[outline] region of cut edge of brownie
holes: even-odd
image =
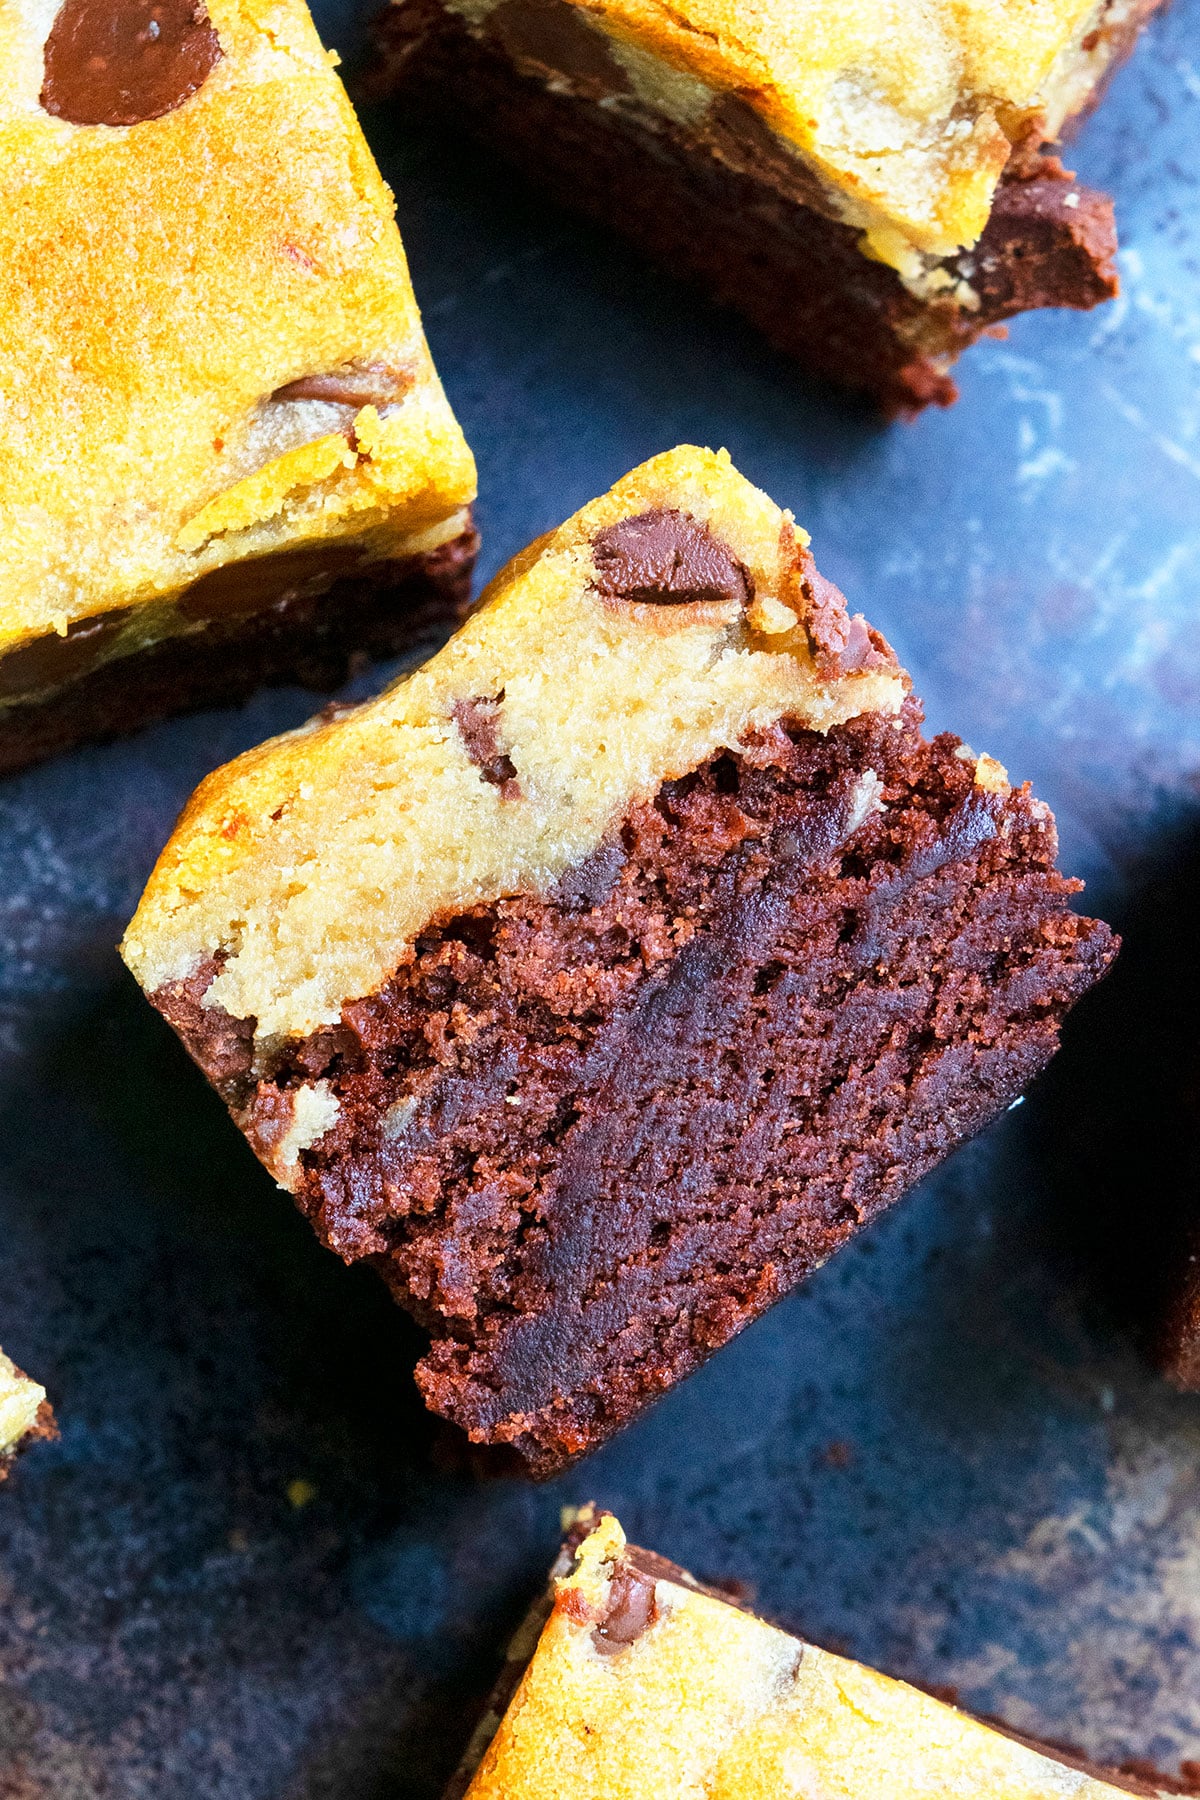
[[[427,926],[410,961],[378,993],[344,1006],[341,1023],[281,1048],[272,1067],[254,1067],[254,1025],[201,1004],[217,964],[151,996],[226,1100],[268,1167],[297,1121],[298,1094],[333,1103],[294,1160],[293,1192],[324,1242],[347,1261],[369,1260],[433,1338],[417,1379],[428,1404],[479,1442],[513,1445],[536,1476],[549,1476],[600,1443],[772,1304],[967,1137],[1004,1110],[1054,1053],[1064,1012],[1105,970],[1117,947],[1107,927],[1069,910],[1080,885],[1057,874],[1052,815],[1025,789],[980,787],[974,758],[948,735],[926,742],[911,698],[900,720],[869,713],[827,733],[777,727],[738,755],[724,753],[631,811],[608,843],[549,896],[517,895]]]
[[[222,568],[204,579],[180,602],[213,609],[202,629],[171,635],[130,654],[110,658],[80,672],[64,662],[64,680],[41,697],[0,708],[0,777],[81,744],[123,736],[177,713],[239,703],[261,687],[293,683],[319,691],[339,687],[362,661],[386,659],[407,649],[426,632],[460,622],[468,607],[480,536],[470,521],[464,531],[435,549],[386,561],[369,561],[357,546],[334,543],[324,564],[320,554],[292,551]],[[52,640],[48,650],[72,656],[74,636]],[[78,635],[85,639],[95,627],[83,619]],[[297,569],[300,556],[308,556],[303,574]],[[345,572],[357,558],[365,566]]]
[[[371,98],[402,89],[492,146],[562,204],[616,229],[673,274],[699,281],[715,300],[743,314],[775,348],[804,362],[825,380],[871,394],[889,414],[911,415],[931,403],[948,406],[958,395],[948,367],[972,342],[1021,312],[1051,305],[1089,309],[1117,293],[1113,207],[1108,196],[1077,184],[1056,156],[1018,147],[997,191],[990,220],[978,244],[944,264],[951,279],[969,282],[979,298],[974,309],[942,297],[924,301],[909,290],[895,270],[862,254],[860,230],[780,192],[729,157],[698,153],[685,130],[664,115],[621,112],[587,89],[572,93],[519,69],[486,33],[473,31],[436,0],[404,0],[378,14],[373,28],[379,58],[368,83]],[[1143,22],[1163,0],[1144,0],[1118,51],[1127,55]],[[465,91],[471,95],[469,108],[454,105]]]
[[[463,1755],[443,1793],[442,1800],[463,1800],[536,1652],[543,1628],[553,1612],[557,1582],[569,1576],[576,1564],[580,1545],[605,1515],[605,1510],[590,1502],[575,1508],[545,1588],[531,1605],[505,1649],[502,1668],[486,1700]],[[1191,1800],[1200,1795],[1200,1763],[1183,1762],[1179,1776],[1166,1775],[1145,1758],[1135,1757],[1115,1765],[1096,1762],[1074,1746],[1020,1732],[996,1717],[961,1706],[956,1690],[922,1683],[909,1683],[933,1698],[1022,1745],[1097,1780],[1147,1800],[1166,1800],[1176,1796]],[[690,1572],[665,1557],[626,1542],[620,1566],[632,1580],[652,1583],[662,1579],[761,1617],[738,1601],[733,1590],[698,1581]],[[650,1606],[642,1608],[647,1624],[653,1618]],[[797,1633],[789,1632],[802,1646],[809,1641]]]

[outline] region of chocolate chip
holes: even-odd
[[[626,1563],[619,1566],[611,1581],[606,1612],[593,1630],[593,1643],[601,1654],[615,1654],[635,1641],[656,1622],[658,1611],[654,1579],[647,1578],[633,1565]]]
[[[655,509],[604,528],[593,541],[594,587],[606,597],[639,603],[664,604],[721,601],[736,601],[744,606],[753,590],[747,571],[703,523],[676,509]]]
[[[451,711],[468,756],[478,769],[484,781],[501,789],[502,797],[507,799],[519,796],[518,772],[510,757],[501,749],[498,732],[498,719],[504,696],[502,692],[494,697],[474,696],[454,701]]]
[[[270,397],[276,401],[316,400],[361,408],[370,405],[381,407],[399,402],[413,385],[412,371],[383,363],[351,362],[336,370],[303,376],[278,388]]]
[[[806,604],[805,625],[820,677],[828,680],[893,664],[895,659],[887,643],[872,631],[861,614],[849,615],[844,595],[837,587],[818,572],[808,550],[799,550],[795,562]]]
[[[202,0],[65,0],[55,19],[44,51],[44,80],[39,101],[46,112],[79,125],[131,126],[172,112],[201,87],[223,54]]]
[[[602,905],[611,893],[627,859],[627,852],[619,840],[605,843],[580,863],[567,871],[554,886],[553,893],[558,903],[568,910],[590,910]]]

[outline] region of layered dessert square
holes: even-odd
[[[666,1559],[627,1543],[616,1518],[587,1508],[582,1513],[552,1574],[549,1592],[513,1641],[504,1675],[446,1800],[556,1800],[568,1794],[594,1800],[642,1800],[648,1796],[697,1796],[712,1800],[947,1800],[950,1795],[1012,1800],[1114,1800],[1120,1795],[1162,1796],[1197,1793],[1196,1781],[1166,1777],[1139,1762],[1131,1771],[1100,1768],[1072,1752],[1017,1736],[875,1670],[786,1633],[741,1609]]]
[[[1013,1100],[1054,1052],[1064,1012],[1105,971],[1116,945],[1106,926],[1073,914],[1048,808],[953,736],[922,737],[920,708],[889,647],[816,571],[804,532],[720,454],[684,447],[652,459],[514,560],[458,634],[424,667],[377,698],[256,749],[202,783],[156,867],[122,947],[128,965],[227,1102],[257,1153],[342,1258],[372,1263],[432,1336],[417,1377],[428,1404],[482,1443],[512,1446],[540,1476],[589,1450],[707,1357]]]
[[[1052,151],[1062,131],[1087,108],[1160,0],[1036,0],[1024,5],[907,0],[635,0],[392,0],[380,18],[374,88],[427,97],[570,205],[621,230],[674,273],[697,279],[719,300],[741,311],[778,347],[832,380],[870,393],[889,411],[908,412],[956,396],[948,369],[963,347],[1017,313],[1044,306],[1091,307],[1117,292],[1111,201],[1075,182]]]
[[[332,686],[354,652],[388,653],[407,639],[423,610],[443,614],[465,603],[475,545],[470,516],[474,466],[431,363],[388,193],[302,0],[159,0],[12,0],[0,12],[0,533],[0,772],[83,738],[137,725],[182,705],[236,698],[260,681],[285,678]]]
[[[36,1439],[55,1436],[52,1412],[44,1389],[26,1375],[0,1350],[0,1481],[6,1477],[18,1452]]]

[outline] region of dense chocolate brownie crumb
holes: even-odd
[[[750,578],[729,549],[715,538],[704,524],[676,509],[659,509],[622,519],[598,533],[593,544],[596,589],[606,597],[633,602],[665,605],[715,601],[735,601],[744,605],[751,596]]]
[[[999,185],[986,231],[977,247],[957,258],[957,268],[979,296],[981,312],[991,321],[1006,319],[1022,311],[1046,305],[1094,306],[1115,296],[1119,288],[1115,260],[1117,241],[1111,200],[1097,191],[1078,187],[1056,156],[1043,154]]]
[[[105,614],[60,638],[51,633],[0,662],[0,696],[48,681],[62,686],[33,704],[0,708],[0,776],[84,741],[129,733],[183,709],[232,704],[266,683],[293,682],[316,689],[336,688],[364,659],[390,656],[410,647],[425,631],[459,621],[467,610],[479,536],[473,527],[438,549],[391,563],[364,565],[359,546],[331,546],[317,558],[304,549],[224,566],[202,577],[178,598],[179,611],[204,629],[178,633],[132,655],[103,660],[99,655],[116,628],[128,628],[128,613]]]
[[[634,809],[583,879],[548,896],[516,895],[430,927],[383,990],[345,1007],[341,1025],[292,1051],[256,1081],[236,1032],[211,1008],[174,1021],[251,1136],[277,1131],[283,1097],[319,1077],[338,1102],[337,1122],[301,1154],[294,1191],[324,1241],[348,1260],[369,1259],[434,1339],[417,1377],[429,1404],[483,1442],[512,1444],[540,1475],[589,1450],[771,1304],[957,1145],[1005,1108],[1055,1051],[1062,1014],[1106,968],[1116,948],[1108,928],[1070,912],[1074,884],[1055,872],[1053,819],[1025,790],[985,791],[951,736],[924,742],[915,701],[899,720],[871,714],[822,736],[798,727],[776,730],[741,755],[723,754]]]

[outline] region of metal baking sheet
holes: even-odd
[[[113,947],[181,803],[208,768],[308,713],[310,697],[288,690],[61,759],[0,788],[0,1344],[47,1382],[62,1418],[62,1442],[29,1455],[0,1498],[0,1793],[39,1800],[432,1800],[457,1757],[505,1640],[555,1551],[560,1506],[589,1496],[617,1509],[632,1536],[705,1574],[743,1579],[771,1616],[899,1674],[957,1689],[966,1703],[1106,1757],[1200,1758],[1200,1401],[1171,1394],[1140,1357],[1136,1324],[1170,1207],[1192,1175],[1183,1097],[1197,1033],[1196,912],[1200,847],[1200,0],[1181,0],[1153,25],[1069,159],[1119,201],[1124,297],[1096,314],[1029,316],[962,363],[960,405],[891,430],[798,375],[750,335],[608,239],[553,211],[471,148],[383,108],[366,121],[398,208],[438,365],[480,460],[485,573],[646,455],[685,439],[720,446],[811,529],[820,564],[893,640],[932,720],[998,757],[1057,809],[1066,864],[1128,940],[1118,972],[1074,1017],[1061,1058],[1025,1102],[621,1439],[548,1488],[485,1476],[418,1406],[409,1377],[420,1339],[374,1281],[321,1250],[122,971]],[[354,54],[359,25],[333,0],[320,18],[329,41]]]

